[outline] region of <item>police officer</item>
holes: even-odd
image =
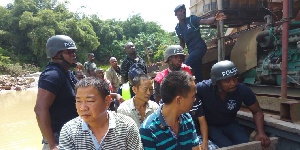
[[[217,20],[227,19],[226,18],[226,16],[222,13],[217,13],[216,16],[205,19],[203,19],[194,15],[189,16],[191,17],[186,17],[186,9],[184,4],[181,4],[176,7],[174,11],[177,18],[179,22],[175,28],[176,32],[177,35],[180,41],[180,46],[184,49],[186,44],[187,46],[189,55],[187,59],[186,59],[184,63],[192,68],[197,82],[199,82],[203,80],[202,69],[202,59],[206,52],[207,48],[205,42],[202,38],[200,32],[200,25],[208,25],[212,24]]]
[[[183,48],[179,45],[172,45],[168,47],[167,48],[164,53],[164,61],[168,66],[168,68],[158,73],[157,74],[154,79],[155,97],[157,104],[161,98],[160,93],[160,85],[164,77],[172,71],[176,71],[183,70],[187,72],[191,75],[192,75],[192,72],[190,67],[182,63],[185,59],[185,56]]]
[[[264,127],[264,117],[263,113],[255,96],[251,89],[244,85],[245,84],[238,83],[238,71],[234,63],[230,61],[226,60],[225,61],[221,61],[213,65],[211,71],[211,79],[202,81],[196,85],[197,89],[197,97],[202,100],[203,107],[209,130],[209,139],[216,143],[220,147],[224,147],[242,143],[245,143],[249,141],[249,136],[247,136],[243,128],[237,123],[236,118],[237,113],[240,109],[242,102],[246,105],[252,113],[257,130],[258,134],[254,139],[258,141],[261,141],[261,145],[265,148],[269,146],[270,142],[269,137],[265,134]]]
[[[47,40],[46,47],[46,53],[48,58],[51,58],[49,63],[41,74],[39,78],[38,85],[38,91],[36,104],[34,109],[39,127],[43,136],[43,142],[44,146],[43,149],[58,149],[59,138],[59,134],[62,127],[65,123],[74,118],[78,116],[76,111],[75,104],[75,93],[74,88],[77,81],[73,73],[68,70],[72,67],[75,67],[77,62],[75,53],[77,49],[75,43],[69,36],[63,35],[56,35],[51,37]]]

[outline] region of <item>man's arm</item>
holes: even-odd
[[[138,127],[136,125],[132,119],[132,123],[133,122],[131,127],[129,128],[127,142],[127,146],[129,146],[125,149],[130,149],[143,150],[143,146],[141,141],[141,137],[140,136]]]
[[[216,21],[217,21],[221,20],[226,19],[226,15],[223,14],[225,13],[217,13],[216,16],[205,19],[201,19],[199,23],[202,25],[208,25],[212,24]]]
[[[185,43],[183,39],[181,38],[179,38],[180,44],[180,45],[184,50],[185,46]]]
[[[251,112],[252,112],[254,121],[255,122],[258,134],[255,138],[255,140],[260,141],[261,141],[261,145],[265,148],[269,146],[270,145],[270,141],[269,137],[265,134],[264,127],[264,116],[262,111],[260,107],[258,102],[256,101],[254,104],[248,107]]]
[[[160,88],[160,84],[156,81],[154,81],[155,95],[155,100],[158,105],[159,103],[160,99],[161,101]]]
[[[128,63],[124,64],[124,61],[121,65],[120,69],[121,75],[121,80],[122,84],[126,83],[128,80],[128,70],[124,70],[129,67],[126,66],[127,64]]]
[[[142,128],[140,127],[139,131],[140,133],[142,143],[145,150],[151,150],[156,149],[156,144],[154,140],[151,135],[153,134],[151,133],[150,129]]]
[[[40,88],[38,90],[36,105],[35,104],[34,110],[36,114],[37,122],[42,134],[47,141],[51,150],[58,146],[58,144],[55,139],[51,125],[51,120],[50,116],[49,109],[53,103],[55,99],[55,95],[52,93],[44,89]]]
[[[200,116],[202,117],[198,117],[198,121],[200,125],[200,129],[203,141],[201,145],[201,150],[208,150],[208,127],[207,122],[205,116]]]
[[[112,71],[107,70],[105,73],[105,75],[106,79],[110,81],[112,85],[112,92],[115,93],[117,92],[116,85],[117,84],[119,83],[115,83],[115,82],[112,77],[113,76],[111,72]]]
[[[75,149],[75,144],[74,144],[72,139],[71,138],[71,134],[68,132],[71,130],[68,126],[64,125],[61,130],[60,134],[59,143],[59,149],[62,150],[66,150]]]

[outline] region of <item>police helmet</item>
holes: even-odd
[[[165,51],[164,56],[164,60],[165,64],[167,62],[169,57],[175,55],[183,55],[185,56],[183,48],[179,45],[173,45],[169,46]]]
[[[77,48],[74,41],[68,36],[64,35],[57,35],[50,37],[47,41],[46,46],[46,50],[47,58],[53,58],[57,53],[58,52],[62,50],[71,49],[77,49]]]
[[[211,80],[213,85],[216,85],[216,82],[220,80],[229,78],[230,77],[234,76],[238,74],[238,71],[234,63],[230,61],[226,60],[222,61],[221,61],[213,65],[211,71]]]

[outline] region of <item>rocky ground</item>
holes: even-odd
[[[28,88],[30,88],[37,87],[37,83],[39,76],[40,73],[38,72],[36,73],[27,75],[23,77],[14,77],[7,75],[0,75],[0,91],[3,90],[17,90],[15,91],[26,90]]]

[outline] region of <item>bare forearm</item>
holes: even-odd
[[[257,130],[259,134],[265,134],[264,127],[264,116],[262,111],[260,111],[256,112],[254,115],[253,113],[253,118],[256,125]]]
[[[54,147],[58,145],[58,143],[56,143],[56,142],[53,131],[51,125],[51,123],[50,114],[48,110],[36,110],[35,113],[36,111],[36,116],[38,124],[39,127],[42,134],[44,138],[46,138],[47,141],[50,147]]]
[[[209,25],[214,23],[216,19],[215,17],[209,17],[211,18],[203,19],[200,21],[200,24]]]
[[[203,139],[203,142],[207,143],[208,141],[208,126],[206,120],[204,116],[200,117],[198,119],[200,125],[200,129],[201,135]]]

